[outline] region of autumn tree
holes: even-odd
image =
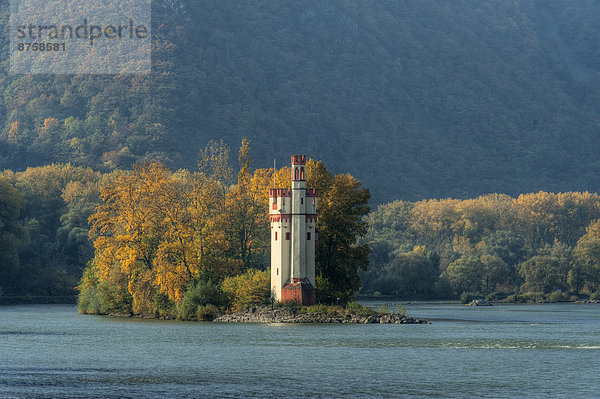
[[[265,269],[268,264],[267,254],[270,240],[268,213],[268,189],[271,179],[272,171],[265,169],[256,170],[253,175],[251,168],[252,160],[250,152],[249,140],[243,139],[238,158],[240,167],[237,178],[237,186],[229,193],[227,201],[227,210],[223,227],[232,245],[231,250],[232,255],[240,260],[245,267]]]
[[[600,291],[600,220],[594,220],[588,226],[584,235],[580,238],[575,247],[573,253],[572,269],[568,273],[568,282],[571,287],[577,291],[586,289],[589,292],[596,292]]]

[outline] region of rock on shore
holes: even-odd
[[[213,320],[216,322],[235,322],[258,323],[317,323],[372,324],[430,324],[425,320],[395,314],[381,313],[366,316],[339,314],[315,313],[299,313],[291,309],[285,308],[277,308],[272,310],[268,307],[256,308],[247,311],[223,315]]]
[[[476,299],[467,304],[464,306],[493,306],[492,304],[484,300],[480,299]]]

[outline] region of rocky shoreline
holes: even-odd
[[[370,315],[342,314],[314,313],[300,313],[294,310],[286,308],[276,308],[272,310],[268,307],[262,307],[260,308],[254,308],[244,312],[240,312],[222,315],[212,321],[217,322],[258,323],[296,323],[319,324],[430,324],[426,320],[390,313],[378,313]]]

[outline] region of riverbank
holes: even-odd
[[[225,314],[214,319],[215,322],[254,323],[294,323],[317,324],[430,324],[425,320],[411,317],[394,313],[388,313],[376,312],[368,315],[348,314],[341,312],[330,313],[326,312],[304,313],[299,312],[293,309],[283,307],[271,309],[270,307],[251,308],[248,311]]]
[[[23,295],[21,296],[0,296],[0,305],[17,305],[60,304],[77,304],[77,298],[75,295],[69,296],[39,296]]]

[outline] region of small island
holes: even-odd
[[[316,305],[307,307],[296,307],[284,306],[275,308],[265,307],[251,308],[247,311],[225,314],[214,319],[215,322],[272,323],[301,323],[324,324],[429,324],[428,321],[407,316],[403,312],[395,313],[377,310],[358,305],[354,310],[351,305],[345,308],[337,306],[331,307]]]
[[[244,140],[240,149],[238,183],[233,187],[216,176],[213,154],[228,154],[228,149],[218,144],[210,144],[200,165],[209,165],[198,174],[175,174],[159,163],[137,164],[132,171],[123,172],[104,182],[100,188],[101,203],[91,217],[90,236],[94,242],[95,254],[85,271],[79,285],[78,308],[81,313],[128,317],[226,322],[276,323],[399,324],[427,324],[427,321],[406,316],[403,306],[396,305],[392,311],[383,305],[376,309],[353,302],[354,295],[361,288],[359,271],[367,268],[369,245],[357,243],[367,232],[363,219],[368,212],[369,191],[350,175],[332,175],[321,163],[300,155],[291,156],[291,167],[251,171],[248,141]],[[144,212],[131,212],[131,204]],[[319,196],[324,202],[318,207]],[[206,203],[215,207],[202,208]]]

